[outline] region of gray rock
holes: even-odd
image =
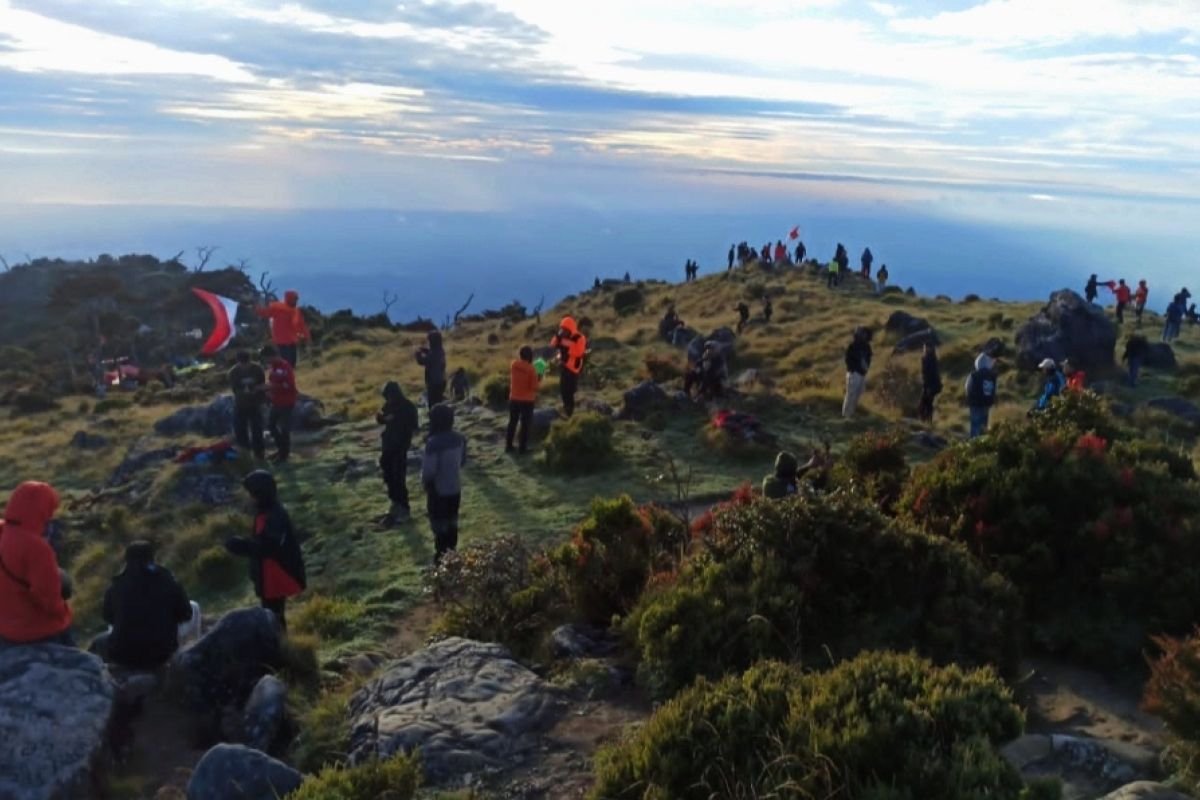
[[[549,433],[552,424],[561,417],[557,409],[552,407],[535,408],[531,421],[530,432],[531,438],[536,440],[545,438]]]
[[[538,734],[554,721],[560,711],[559,692],[514,660],[506,649],[497,644],[477,642],[455,637],[437,643],[389,665],[383,674],[359,691],[351,700],[351,763],[419,748],[427,777],[433,783],[460,778],[464,773],[504,767],[525,756],[538,745]]]
[[[281,636],[277,620],[273,613],[263,608],[245,608],[229,612],[206,634],[192,645],[181,650],[171,659],[168,671],[168,681],[172,690],[188,708],[197,713],[218,713],[225,707],[243,708],[253,689],[262,677],[282,666]]]
[[[172,490],[172,494],[176,501],[182,505],[197,503],[212,506],[225,506],[231,504],[242,488],[236,478],[225,472],[214,470],[208,465],[190,463],[181,465],[177,480]]]
[[[232,395],[222,395],[207,405],[185,407],[156,422],[154,427],[157,434],[168,436],[190,434],[214,438],[231,435],[233,429],[234,403]],[[325,416],[322,401],[302,394],[296,404],[292,418],[293,429],[299,431],[317,430],[344,421],[338,418]],[[263,413],[265,423],[266,410],[264,406]]]
[[[261,752],[240,745],[220,744],[207,751],[197,765],[187,785],[186,800],[277,800],[296,790],[302,783],[303,777],[299,772]]]
[[[1074,291],[1064,289],[1052,294],[1049,303],[1019,329],[1015,336],[1018,349],[1016,363],[1022,369],[1033,369],[1046,357],[1059,362],[1068,357],[1083,369],[1112,366],[1117,335],[1116,327],[1100,307],[1089,304]]]
[[[604,401],[594,398],[586,398],[580,404],[580,408],[586,411],[590,411],[611,418],[614,414],[612,407]]]
[[[926,343],[931,342],[936,345],[940,345],[940,340],[934,329],[926,329],[903,337],[893,348],[893,354],[899,354],[920,351]]]
[[[117,468],[113,471],[106,484],[106,488],[114,488],[126,484],[144,470],[152,466],[159,465],[176,457],[179,452],[179,447],[168,447],[137,453],[131,451]]]
[[[704,347],[707,342],[716,342],[717,350],[724,359],[726,364],[731,363],[736,351],[736,334],[729,327],[722,327],[715,330],[706,337],[697,336],[688,344],[687,353],[688,360],[694,363],[699,361],[703,355]]]
[[[245,704],[242,725],[246,746],[268,753],[275,753],[283,743],[290,726],[290,721],[287,708],[287,689],[284,683],[272,675],[266,675],[256,684]]]
[[[1169,344],[1162,342],[1150,343],[1144,361],[1144,366],[1149,368],[1165,370],[1173,370],[1178,366],[1173,349]]]
[[[91,796],[94,776],[99,767],[115,705],[115,687],[101,659],[78,649],[54,645],[0,645],[0,798],[7,800],[72,800]]]
[[[1024,734],[1001,748],[1000,752],[1003,758],[1017,770],[1021,771],[1051,756],[1053,748],[1050,736],[1042,734]]]
[[[902,338],[910,336],[919,332],[929,330],[931,327],[927,319],[916,317],[904,311],[897,310],[890,315],[884,327],[887,332]]]
[[[1193,424],[1200,424],[1200,407],[1188,400],[1178,397],[1159,397],[1146,401],[1146,406],[1162,411],[1185,420]]]
[[[566,624],[558,627],[551,634],[551,648],[555,656],[561,658],[582,658],[604,656],[611,654],[616,648],[615,642],[601,630],[589,626]]]
[[[99,435],[90,434],[86,431],[80,430],[75,433],[70,441],[69,445],[74,448],[85,450],[97,450],[102,449],[108,446],[109,442],[107,438]]]
[[[1138,781],[1124,786],[1105,796],[1099,800],[1188,800],[1189,796],[1158,783],[1147,781]]]
[[[745,369],[732,380],[732,385],[741,390],[746,390],[756,388],[770,388],[774,386],[774,382],[767,374],[760,370],[756,369]]]
[[[666,407],[669,403],[667,394],[659,385],[647,379],[624,393],[622,407],[618,418],[629,420],[642,420],[652,413]]]
[[[1082,770],[1111,786],[1119,786],[1140,778],[1139,771],[1134,765],[1122,759],[1101,741],[1074,736],[1054,734],[1050,736],[1054,759],[1073,768]]]

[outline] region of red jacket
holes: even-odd
[[[276,407],[290,407],[295,405],[299,394],[296,386],[294,370],[289,362],[282,358],[275,358],[270,365],[267,374],[269,395],[271,404]]]
[[[1140,284],[1135,293],[1135,298],[1139,306],[1143,306],[1146,304],[1148,297],[1148,287],[1144,284]]]
[[[290,290],[285,293],[285,300],[273,302],[264,307],[256,308],[255,313],[260,317],[270,319],[273,344],[291,346],[296,344],[298,340],[309,340],[310,334],[298,303],[299,296],[297,292]]]
[[[1112,289],[1116,300],[1119,304],[1129,304],[1131,297],[1131,291],[1127,285],[1118,285]]]
[[[72,626],[72,612],[62,596],[62,587],[56,555],[42,533],[59,506],[59,496],[49,484],[29,481],[18,486],[11,495],[4,512],[4,522],[0,527],[0,636],[10,642],[30,642],[58,635]]]

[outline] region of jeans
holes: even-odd
[[[855,414],[858,405],[865,388],[866,380],[866,376],[852,372],[848,372],[846,378],[846,391],[842,413],[843,417],[849,419]]]
[[[383,449],[380,460],[380,464],[389,499],[394,505],[398,505],[406,511],[410,509],[410,503],[407,485],[408,448]]]
[[[560,372],[560,387],[564,413],[566,417],[572,416],[575,408],[575,395],[578,389],[579,375],[564,367]]]
[[[528,438],[534,409],[534,401],[516,401],[510,400],[509,408],[510,412],[506,438],[506,448],[511,450],[513,446],[514,436],[517,432],[518,424],[520,429],[519,440],[519,451],[523,453],[527,451]]]
[[[988,425],[990,412],[990,408],[986,407],[970,407],[969,411],[970,423],[970,431],[969,438],[976,438],[986,432]]]
[[[294,406],[271,406],[268,417],[268,427],[278,452],[278,460],[286,460],[290,454],[291,432],[291,423]]]
[[[276,346],[279,353],[280,357],[287,361],[294,369],[297,363],[297,344],[285,345],[281,344]]]
[[[256,458],[262,458],[264,451],[263,420],[261,406],[255,405],[251,407],[234,406],[234,428],[235,438],[238,446],[244,450],[252,449]]]

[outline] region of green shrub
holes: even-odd
[[[884,405],[906,414],[915,415],[921,395],[921,379],[896,359],[891,359],[872,377],[871,390]]]
[[[222,591],[230,589],[246,581],[246,568],[243,560],[228,552],[223,546],[217,545],[202,550],[195,559],[192,568],[197,584],[209,591]]]
[[[93,413],[98,414],[102,414],[129,409],[133,404],[129,397],[118,395],[109,396],[97,401],[93,409]]]
[[[1007,673],[1015,671],[1018,647],[1018,600],[1011,586],[998,575],[990,574],[961,547],[909,530],[882,516],[868,499],[838,491],[830,495],[798,496],[784,500],[744,499],[726,505],[696,522],[693,533],[704,538],[704,547],[686,562],[677,579],[645,595],[623,626],[640,656],[639,679],[655,694],[665,697],[691,682],[697,674],[713,677],[745,668],[763,658],[824,661],[826,654],[849,657],[866,648],[911,647],[939,662],[992,663]]]
[[[641,309],[644,303],[645,299],[643,292],[639,289],[635,287],[621,289],[616,291],[613,297],[613,307],[615,312],[620,316],[626,316],[634,314]]]
[[[728,428],[718,427],[710,422],[701,427],[697,434],[697,438],[704,448],[725,458],[750,462],[761,462],[770,459],[775,453],[778,444],[772,439],[762,439],[748,438]]]
[[[1161,654],[1150,661],[1151,673],[1146,686],[1142,707],[1164,720],[1172,737],[1172,742],[1165,754],[1165,761],[1175,770],[1177,779],[1193,794],[1200,789],[1200,628],[1185,638],[1155,637],[1154,642]]]
[[[1121,427],[1111,412],[1106,400],[1090,390],[1079,392],[1067,392],[1051,402],[1048,407],[1031,418],[1035,427],[1043,433],[1071,437],[1091,433],[1112,442],[1122,435]]]
[[[690,538],[682,522],[669,513],[653,506],[638,508],[627,495],[612,499],[594,499],[588,517],[576,528],[572,540],[553,551],[548,558],[559,573],[568,598],[578,615],[591,623],[607,626],[613,617],[628,613],[640,597],[652,575],[674,570]]]
[[[909,473],[904,447],[906,437],[903,431],[899,429],[885,432],[867,432],[852,439],[845,452],[832,469],[831,474],[834,485],[855,489],[880,506],[885,512],[890,511],[901,494]]]
[[[312,690],[318,686],[320,679],[320,668],[318,660],[319,639],[311,634],[290,633],[282,640],[282,665],[279,671],[281,678],[287,685]]]
[[[350,767],[328,766],[315,776],[308,779],[294,792],[288,795],[289,800],[409,800],[414,797],[421,778],[421,767],[418,758],[399,753],[386,759],[370,761]]]
[[[768,661],[713,685],[703,680],[660,708],[629,741],[600,753],[592,799],[646,798],[680,800],[773,797],[840,797],[865,800],[1018,800],[1023,787],[1019,773],[1000,756],[997,748],[1020,733],[1023,719],[1004,684],[988,669],[965,672],[957,666],[937,667],[911,654],[865,653],[824,673],[805,673],[799,668]]]
[[[1032,638],[1045,647],[1109,663],[1138,658],[1150,634],[1186,632],[1200,614],[1200,596],[1194,590],[1200,580],[1200,487],[1186,458],[1162,446],[1116,443],[1081,429],[1064,417],[1056,422],[998,426],[987,436],[950,448],[913,474],[897,507],[902,516],[929,533],[962,542],[986,564],[1008,577],[1023,595]]]
[[[41,413],[56,410],[59,406],[58,401],[46,391],[38,389],[29,389],[15,392],[11,398],[12,414],[30,414]]]
[[[362,678],[355,678],[317,697],[313,703],[298,713],[298,734],[292,745],[291,762],[300,770],[306,773],[313,773],[327,766],[345,761],[350,742],[350,723],[349,700],[366,681]]]
[[[502,409],[507,408],[509,402],[510,382],[507,375],[495,375],[486,379],[481,387],[481,397],[487,406],[494,409]]]
[[[594,471],[605,466],[614,453],[613,437],[614,427],[611,418],[592,412],[582,412],[564,420],[557,420],[552,425],[543,447],[546,464],[553,469],[571,473],[584,473]]]
[[[290,624],[292,632],[313,634],[325,640],[347,640],[353,638],[358,624],[366,612],[365,606],[359,602],[315,594],[310,596],[290,616]]]

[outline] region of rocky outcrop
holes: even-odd
[[[729,327],[722,327],[715,330],[706,337],[696,337],[688,344],[687,353],[688,360],[692,362],[698,362],[703,354],[706,342],[716,342],[717,350],[725,360],[726,364],[730,363],[736,352],[736,334]]]
[[[545,438],[548,434],[553,423],[559,419],[560,415],[557,409],[552,407],[543,407],[534,409],[530,426],[530,437],[536,440]]]
[[[891,314],[884,326],[886,332],[902,339],[923,331],[931,330],[931,326],[926,319],[913,316],[907,312],[898,310]]]
[[[576,659],[611,655],[617,648],[617,643],[604,631],[590,626],[571,624],[558,626],[551,634],[550,647],[555,657]]]
[[[186,800],[279,800],[297,789],[304,778],[299,772],[259,751],[239,745],[219,744],[207,751],[197,765],[187,785]]]
[[[1169,344],[1161,342],[1149,344],[1146,356],[1144,362],[1144,366],[1152,369],[1169,370],[1174,370],[1178,364],[1173,350]]]
[[[261,678],[282,666],[281,633],[274,613],[262,608],[246,608],[229,612],[206,634],[194,644],[179,651],[169,664],[168,682],[172,692],[192,711],[200,714],[219,713],[224,709],[231,707],[241,710]]]
[[[0,798],[7,800],[75,800],[94,796],[95,779],[106,745],[106,733],[112,719],[115,705],[115,685],[100,658],[77,649],[54,645],[0,646]]]
[[[109,444],[108,439],[103,436],[89,433],[83,430],[78,430],[73,436],[69,443],[71,447],[84,450],[97,450],[106,448]]]
[[[1138,781],[1122,787],[1105,796],[1099,800],[1188,800],[1189,796],[1158,783],[1147,781]]]
[[[249,747],[268,753],[276,753],[281,750],[289,733],[290,723],[287,707],[287,689],[284,683],[273,675],[266,675],[256,684],[245,704],[243,719],[244,740]]]
[[[940,345],[940,340],[935,331],[931,329],[926,329],[905,336],[897,342],[893,349],[893,354],[900,354],[919,351],[923,348],[926,343],[931,343],[935,345]]]
[[[669,404],[669,399],[665,391],[657,384],[652,381],[646,380],[624,393],[622,405],[618,418],[628,420],[642,420],[654,412],[661,410]]]
[[[232,395],[223,395],[207,405],[184,407],[155,423],[155,432],[161,435],[172,436],[191,434],[213,438],[230,435],[233,428],[234,404]],[[325,416],[322,401],[301,394],[293,414],[293,429],[299,431],[316,430],[341,422],[338,418]]]
[[[1074,291],[1064,289],[1051,295],[1049,302],[1016,332],[1017,364],[1021,369],[1034,369],[1043,359],[1050,358],[1060,363],[1066,357],[1085,370],[1113,365],[1117,334],[1115,325],[1101,308],[1089,304]]]
[[[351,763],[359,763],[378,756],[419,749],[428,780],[436,783],[459,777],[464,773],[506,767],[538,745],[538,735],[559,715],[559,692],[517,662],[501,645],[450,637],[388,666],[382,674],[357,693],[351,700]]]

